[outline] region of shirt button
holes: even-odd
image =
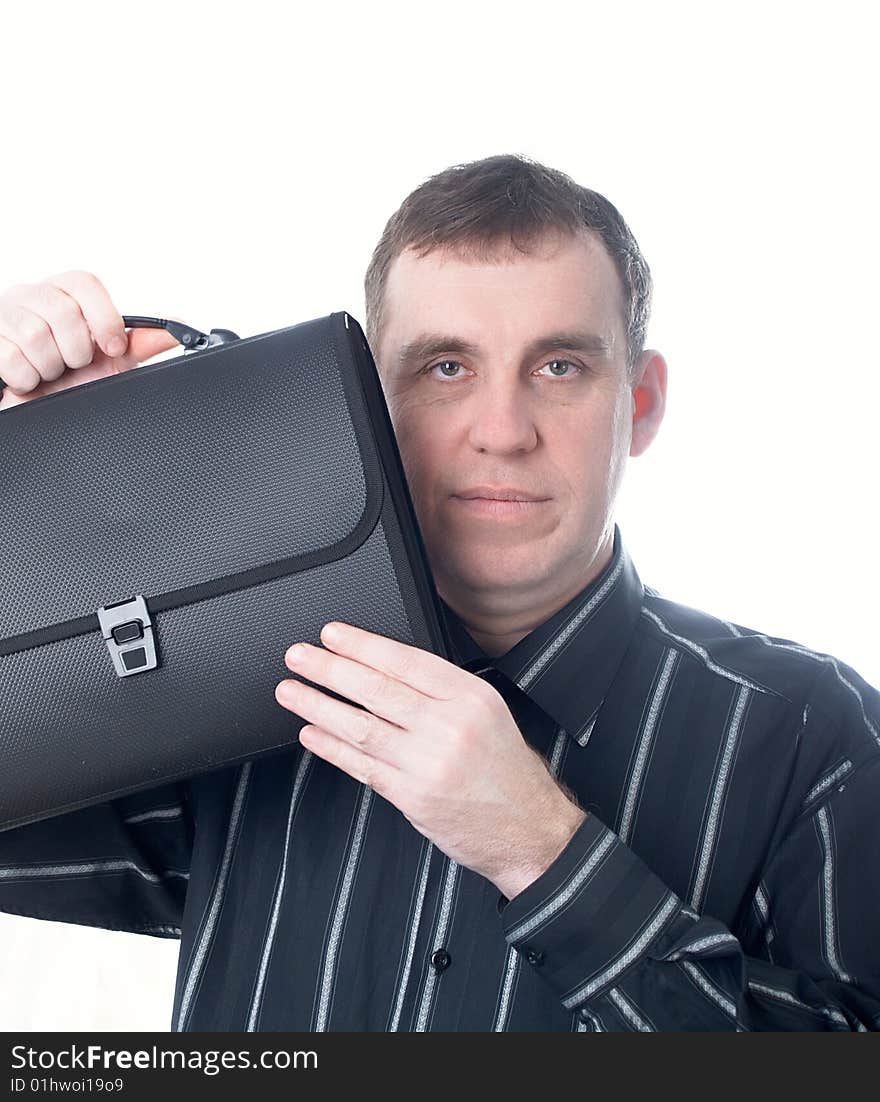
[[[432,965],[436,973],[440,973],[449,967],[451,963],[451,956],[446,949],[440,948],[433,952],[431,959]]]
[[[544,952],[541,950],[536,950],[531,948],[525,949],[525,958],[530,965],[537,966],[541,965],[544,960]]]

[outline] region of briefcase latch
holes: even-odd
[[[143,595],[137,595],[129,600],[101,607],[97,611],[103,637],[107,644],[118,676],[125,677],[158,667],[152,623]]]

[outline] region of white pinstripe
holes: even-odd
[[[600,974],[569,996],[563,999],[563,1004],[569,1009],[584,1001],[626,969],[632,961],[636,959],[653,939],[676,910],[680,909],[680,900],[670,892],[661,908],[657,911],[654,917],[644,928],[628,949]]]
[[[151,883],[158,883],[169,877],[188,879],[190,875],[188,871],[170,869],[157,873],[143,869],[134,862],[124,859],[108,859],[87,862],[40,866],[36,865],[0,867],[0,880],[37,879],[47,879],[99,874],[105,872],[119,872],[132,871]]]
[[[801,806],[806,807],[810,802],[827,789],[833,785],[853,768],[853,764],[849,759],[845,759],[838,767],[815,784],[806,796]]]
[[[798,999],[789,992],[781,989],[777,989],[750,979],[747,986],[750,990],[795,1007],[821,1015],[837,1022],[849,1028],[847,1019],[841,1012],[833,1008],[821,1006],[817,1007],[811,1006]]]
[[[506,1031],[509,1016],[509,1011],[516,980],[519,974],[521,957],[512,946],[508,946],[499,1000],[498,1008],[493,1022],[492,1031],[497,1032]]]
[[[727,790],[727,786],[732,766],[738,747],[741,723],[751,696],[751,689],[742,686],[738,691],[733,714],[728,724],[721,761],[711,798],[709,816],[700,849],[700,855],[694,887],[689,900],[692,907],[698,909],[702,904],[707,883],[709,866],[713,855],[721,817],[721,810]]]
[[[672,677],[678,658],[678,652],[673,648],[667,648],[661,661],[662,667],[654,693],[651,700],[639,741],[635,762],[625,798],[624,808],[618,833],[624,843],[629,841],[634,820],[636,804],[640,794],[648,757],[653,741],[658,718],[665,702]]]
[[[837,661],[833,656],[813,651],[801,645],[775,642],[764,634],[755,633],[755,637],[768,646],[793,652],[818,662],[831,665],[838,679],[855,697],[858,702],[864,724],[876,743],[880,746],[880,733],[868,717],[862,697],[858,690],[843,674],[840,669]]]
[[[705,949],[720,945],[728,944],[740,948],[739,940],[731,934],[716,934],[701,938],[674,951],[665,958],[670,961],[675,961],[686,955],[699,953]]]
[[[740,685],[759,692],[772,695],[778,695],[768,688],[750,680],[715,662],[701,645],[692,640],[677,634],[655,613],[643,606],[641,611],[659,627],[662,632],[700,659],[707,668],[723,677]]]
[[[763,932],[768,960],[773,964],[772,944],[775,934],[769,908],[769,899],[762,883],[759,883],[756,889],[753,902],[759,917],[759,925]]]
[[[506,1031],[509,1020],[512,997],[515,987],[515,982],[522,964],[522,958],[518,951],[511,945],[507,950],[505,966],[501,989],[498,1000],[498,1007],[492,1029],[497,1032]],[[568,735],[562,727],[558,727],[549,763],[551,772],[555,778],[559,776],[564,753],[567,746]]]
[[[328,944],[324,959],[318,998],[318,1012],[314,1032],[326,1031],[336,974],[336,965],[343,927],[347,911],[366,826],[367,816],[372,801],[373,791],[369,786],[362,785],[355,831],[347,861],[342,884],[333,916]]]
[[[152,820],[169,820],[180,818],[183,813],[183,807],[179,805],[174,807],[160,808],[131,815],[124,818],[123,822],[127,824],[136,823]]]
[[[610,999],[630,1025],[640,1032],[655,1032],[655,1029],[629,999],[617,988],[612,988],[607,992]]]
[[[700,990],[712,1001],[718,1006],[736,1023],[737,1019],[736,1007],[735,1003],[713,984],[701,967],[689,961],[683,961],[681,966]]]
[[[586,1013],[592,1023],[594,1032],[607,1032],[603,1024],[601,1019],[597,1013],[582,1008],[582,1011],[579,1011],[577,1017],[580,1018],[581,1012]],[[589,1031],[586,1024],[583,1020],[579,1020],[576,1032],[585,1032]]]
[[[538,912],[507,933],[506,938],[511,942],[520,940],[542,925],[566,905],[587,883],[606,857],[620,841],[613,832],[606,830],[592,850],[586,856],[564,884]]]
[[[588,743],[598,717],[598,709],[587,723],[582,731],[575,736],[575,740],[583,747],[586,747]]]
[[[838,954],[836,920],[834,866],[834,848],[830,812],[826,805],[817,810],[815,817],[820,834],[820,844],[823,851],[823,869],[821,886],[823,935],[828,963],[838,980],[845,983],[854,983],[853,979],[844,969]]]
[[[769,899],[764,889],[762,884],[759,883],[755,893],[755,902],[762,919],[765,924],[769,922]]]
[[[249,760],[240,768],[221,865],[206,914],[205,923],[193,955],[186,978],[178,1016],[178,1031],[184,1031],[191,1008],[195,986],[199,980],[221,907],[236,837],[243,802],[250,778],[252,764]]]
[[[276,931],[278,916],[285,886],[289,848],[292,826],[306,776],[314,760],[314,756],[311,751],[304,750],[299,760],[289,803],[284,845],[279,876],[272,907],[270,923],[261,952],[257,980],[248,1015],[246,1031],[254,1031],[261,1008],[266,974]]]
[[[561,629],[521,676],[516,677],[517,684],[525,690],[534,683],[554,656],[580,627],[590,619],[596,609],[605,599],[614,587],[619,579],[624,567],[624,558],[621,554],[618,562],[606,580],[585,605],[581,607]]]
[[[404,970],[395,995],[393,1013],[388,1032],[393,1032],[398,1030],[404,1000],[412,965],[418,931],[419,922],[423,908],[427,886],[431,857],[434,848],[433,844],[429,843],[425,852],[420,872],[414,918],[410,928],[407,943]]]
[[[740,946],[739,941],[732,933],[713,933],[708,937],[698,939],[687,946],[677,949],[666,957],[666,961],[676,961],[692,953],[699,953],[706,949],[710,949],[716,946],[735,946],[738,950]]]
[[[442,945],[446,938],[452,913],[452,902],[458,879],[459,865],[450,859],[446,871],[442,892],[441,911],[434,934],[433,944]],[[432,1005],[437,976],[433,969],[429,968],[425,980],[415,1028],[415,1032],[422,1032],[426,1030],[428,1018]]]

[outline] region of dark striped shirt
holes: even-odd
[[[880,693],[836,658],[669,601],[642,585],[616,529],[613,560],[580,594],[501,657],[485,657],[450,610],[444,607],[462,664],[490,680],[504,696],[524,736],[587,812],[586,820],[553,864],[519,895],[506,902],[488,880],[448,859],[385,800],[303,748],[0,834],[0,909],[15,913],[182,939],[172,1025],[177,1030],[441,1031],[880,1030]]]

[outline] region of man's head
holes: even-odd
[[[408,197],[388,223],[366,273],[366,333],[375,356],[438,590],[486,647],[500,653],[576,594],[607,563],[613,532],[613,508],[628,454],[640,454],[654,437],[663,415],[666,368],[661,356],[643,349],[652,291],[649,270],[628,227],[610,202],[559,172],[518,156],[496,156],[453,167],[429,179]],[[543,500],[511,507],[464,501],[459,495],[480,486],[516,488]]]

